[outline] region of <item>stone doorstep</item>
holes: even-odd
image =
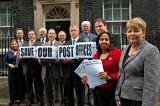
[[[26,106],[26,104],[15,104],[12,106]],[[8,106],[8,104],[6,103],[0,103],[0,106]],[[34,106],[38,106],[40,105],[34,104],[31,105]]]

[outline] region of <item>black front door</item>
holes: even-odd
[[[60,32],[61,30],[66,32],[67,34],[67,40],[71,39],[70,38],[69,29],[70,25],[70,21],[48,21],[50,22],[46,22],[46,28],[47,30],[51,28],[55,29],[57,34],[58,34],[59,30]]]

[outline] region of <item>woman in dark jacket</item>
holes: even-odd
[[[17,65],[19,65],[19,50],[18,41],[17,43],[16,39],[13,39],[10,44],[11,50],[7,52],[4,58],[4,62],[8,68],[8,79],[9,89],[10,101],[9,105],[12,106],[14,103],[19,102],[25,98],[25,93],[23,88],[24,86],[22,85],[25,85],[21,83],[25,82],[23,80],[23,76],[21,68]]]

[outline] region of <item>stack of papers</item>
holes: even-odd
[[[106,80],[104,79],[102,79],[97,76],[99,72],[103,72],[104,69],[103,68],[102,61],[100,60],[89,60],[85,59],[78,67],[75,71],[75,73],[81,77],[82,78],[84,74],[87,74],[89,87],[91,88],[95,88],[96,86],[101,85],[106,83]]]

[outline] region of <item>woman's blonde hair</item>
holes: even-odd
[[[146,23],[143,19],[139,17],[135,17],[135,18],[129,20],[126,25],[126,27],[127,31],[129,28],[139,30],[137,29],[142,29],[143,32],[146,33],[146,27],[147,27]]]

